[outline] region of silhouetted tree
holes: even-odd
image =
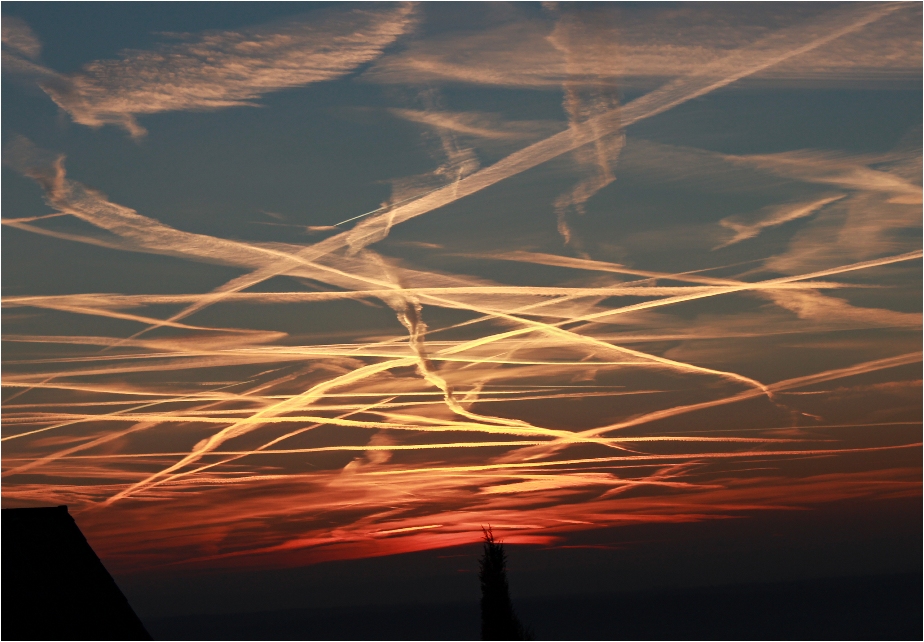
[[[496,541],[490,528],[484,531],[484,544],[483,555],[480,561],[479,577],[481,585],[481,636],[483,640],[527,640],[532,638],[530,631],[521,624],[513,609],[509,593],[509,588],[506,573],[506,554],[502,543]]]

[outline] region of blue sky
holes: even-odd
[[[488,523],[509,542],[543,550],[609,536],[628,524],[660,525],[679,538],[688,523],[795,508],[821,512],[838,502],[921,500],[921,5],[911,3],[762,5],[634,4],[7,4],[3,5],[3,506],[67,503],[107,564],[129,579],[169,562],[185,569],[274,569],[449,549],[475,543]]]

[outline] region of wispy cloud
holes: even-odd
[[[918,225],[922,192],[920,181],[920,129],[913,129],[890,151],[873,154],[852,154],[831,151],[801,150],[759,155],[736,155],[661,144],[630,137],[621,155],[621,171],[642,185],[669,184],[695,192],[741,194],[752,191],[799,195],[786,201],[725,217],[716,222],[683,229],[684,243],[694,243],[717,250],[757,237],[765,231],[787,223],[794,224],[786,251],[767,258],[763,265],[769,269],[789,273],[815,269],[843,259],[861,260],[878,255],[908,251],[916,242],[904,232]],[[625,242],[638,250],[646,244],[663,247],[672,240],[661,230],[649,236],[633,236]]]
[[[596,44],[591,53],[580,61],[580,72],[584,84],[595,85],[604,78],[619,77],[624,84],[648,86],[679,76],[690,74],[721,59],[730,51],[760,39],[776,30],[818,17],[819,7],[741,6],[735,12],[697,4],[649,11],[608,10],[614,24],[608,38]],[[487,85],[552,88],[562,85],[575,70],[555,44],[556,19],[550,14],[543,19],[523,15],[488,30],[455,37],[416,41],[404,51],[381,60],[365,77],[381,83],[461,82]],[[787,85],[810,82],[849,86],[888,82],[914,82],[921,75],[921,35],[915,26],[920,20],[920,7],[908,4],[899,12],[840,40],[794,59],[756,73],[753,78],[764,84]]]
[[[676,80],[627,104],[621,109],[608,111],[590,118],[578,129],[572,128],[526,147],[504,158],[491,166],[467,175],[462,164],[454,182],[409,202],[364,219],[351,230],[334,236],[263,267],[256,272],[240,277],[203,297],[200,302],[171,317],[170,321],[177,321],[220,300],[226,294],[241,291],[287,271],[293,263],[311,263],[349,246],[354,253],[386,237],[391,227],[425,214],[613,133],[623,127],[658,114],[792,57],[814,49],[879,19],[895,10],[892,4],[835,12],[819,22],[810,22],[775,34],[700,70],[694,75]],[[127,211],[122,207],[119,220],[126,220]],[[272,249],[258,249],[261,254],[273,254]],[[163,247],[167,251],[176,245],[169,243]],[[451,143],[450,139],[440,138],[443,144]],[[106,212],[113,213],[116,209],[105,207]],[[91,217],[99,218],[95,208]],[[210,241],[199,250],[211,247]],[[85,217],[89,210],[80,210]]]
[[[858,324],[868,328],[879,327],[898,327],[915,328],[920,327],[922,320],[921,314],[874,308],[863,308],[851,305],[845,300],[820,294],[816,292],[791,292],[767,294],[779,306],[794,313],[801,319],[824,322],[827,326],[833,323],[840,323],[850,326]]]
[[[518,140],[538,137],[542,133],[551,134],[550,129],[560,129],[559,124],[551,121],[515,121],[503,120],[496,114],[469,111],[463,112],[435,111],[393,108],[389,112],[403,119],[436,128],[450,130],[459,134],[491,140]]]
[[[149,51],[126,51],[120,59],[95,61],[73,75],[57,75],[42,81],[42,87],[76,122],[93,127],[115,123],[135,136],[142,136],[145,131],[137,121],[138,116],[168,111],[207,110],[238,106],[253,106],[262,95],[279,90],[337,78],[374,59],[414,24],[414,9],[412,4],[396,4],[370,9],[314,12],[298,20],[248,29],[175,35],[177,41]]]
[[[612,17],[605,13],[559,9],[559,19],[548,40],[564,57],[566,77],[562,87],[564,96],[564,109],[568,117],[570,130],[580,137],[580,129],[600,127],[595,118],[615,111],[619,105],[616,77],[611,74],[593,75],[593,82],[588,85],[588,72],[599,53],[611,42],[613,30]],[[572,153],[579,166],[590,175],[580,181],[568,192],[559,196],[554,203],[559,232],[565,243],[581,252],[582,244],[574,234],[569,223],[569,216],[585,214],[585,203],[598,192],[615,180],[614,167],[626,139],[618,129],[610,136],[596,136],[592,146],[580,147]]]
[[[529,146],[454,184],[451,189],[445,188],[388,213],[392,224],[398,224],[485,188],[498,182],[613,133],[634,123],[664,112],[676,106],[752,75],[779,63],[815,49],[864,27],[895,11],[898,7],[894,5],[879,5],[834,12],[821,18],[776,33],[747,47],[735,51],[688,76],[679,78],[627,104],[618,110],[613,110],[591,117],[580,130],[571,129]],[[371,218],[350,232],[352,239],[364,234],[377,236],[380,222]],[[337,246],[335,237],[327,241]]]
[[[28,81],[55,78],[57,74],[43,65],[40,60],[42,45],[40,40],[25,21],[17,17],[5,15],[2,19],[2,68],[4,74],[12,74]]]
[[[844,195],[829,196],[806,203],[791,204],[771,207],[768,211],[762,212],[763,216],[752,222],[745,222],[737,217],[723,219],[719,224],[735,232],[734,236],[729,240],[714,249],[719,249],[757,236],[764,229],[778,226],[791,221],[810,216],[826,205],[844,197]]]
[[[3,297],[3,308],[33,309],[49,324],[7,328],[4,373],[4,500],[71,502],[104,554],[125,569],[177,564],[287,564],[415,551],[474,542],[489,522],[511,542],[550,544],[574,531],[626,524],[676,523],[853,498],[920,496],[919,376],[921,315],[902,301],[922,251],[898,230],[920,225],[919,142],[874,156],[812,150],[737,156],[622,138],[625,127],[834,43],[906,10],[881,4],[794,9],[794,20],[734,28],[711,44],[716,51],[661,88],[619,105],[616,75],[601,67],[613,29],[570,7],[548,13],[547,48],[562,64],[548,73],[562,92],[568,124],[534,143],[547,125],[449,109],[450,91],[420,89],[390,115],[419,124],[432,169],[391,181],[391,197],[352,228],[311,244],[253,242],[184,231],[104,195],[67,174],[64,158],[17,139],[4,150],[4,162],[38,182],[53,213],[2,221],[11,227],[75,242],[231,267],[241,275],[216,288],[116,294],[104,291]],[[489,254],[452,253],[453,237],[411,241],[439,259],[438,269],[385,255],[397,245],[374,248],[396,227],[547,163],[574,154],[564,179],[528,205],[545,210],[549,244],[557,246],[550,212],[560,213],[573,250],[583,251],[571,224],[591,197],[619,177],[758,196],[731,217],[726,209],[699,223],[710,240],[691,264],[660,268],[644,260],[559,256],[515,236]],[[84,106],[95,123],[126,123],[145,111],[102,108],[139,100],[156,82],[123,83],[125,74],[173,51],[181,84],[212,73],[204,88],[152,103],[159,110],[246,104],[283,83],[288,61],[324,54],[306,33],[340,33],[351,61],[317,71],[331,78],[393,41],[412,18],[404,6],[388,5],[370,12],[330,13],[324,21],[191,37],[152,53],[129,52],[113,64],[115,98],[101,97],[104,64],[71,76],[95,87]],[[748,238],[762,251],[765,231],[790,222],[791,243],[751,261],[722,260]],[[525,145],[484,168],[471,145]],[[904,404],[847,405],[843,389]],[[726,32],[701,24],[683,47]],[[189,60],[208,43],[218,58],[195,67]],[[664,23],[669,30],[701,8],[680,8]],[[811,460],[811,474],[793,473],[793,460]],[[98,230],[94,235],[67,227],[76,218]],[[269,330],[279,318],[294,320],[287,333]],[[496,218],[486,217],[483,233],[500,235]],[[228,81],[232,61],[242,62],[243,77]],[[519,232],[535,224],[532,217],[508,222]],[[260,68],[257,61],[282,61],[282,71]],[[839,347],[816,360],[817,347]],[[348,306],[378,301],[378,310]],[[675,230],[657,228],[661,242]],[[319,318],[339,327],[318,329]]]
[[[42,46],[40,41],[26,22],[19,18],[11,16],[4,16],[2,22],[2,44],[4,48],[31,60],[37,60],[41,54]]]
[[[886,153],[878,158],[860,159],[806,152],[739,158],[738,162],[749,164],[788,178],[851,190],[850,196],[821,209],[814,219],[794,236],[787,251],[767,261],[768,268],[783,272],[799,271],[822,265],[836,256],[859,260],[885,253],[905,251],[917,243],[903,232],[920,224],[921,184],[915,184],[902,175],[900,157]],[[871,168],[877,161],[884,165],[883,169]]]
[[[922,193],[921,186],[894,172],[872,168],[871,164],[893,162],[899,159],[895,155],[885,154],[864,158],[832,153],[805,150],[801,151],[763,155],[725,156],[729,162],[752,166],[787,178],[853,190],[885,193],[899,198],[891,202],[915,205],[921,203]]]

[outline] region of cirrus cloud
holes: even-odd
[[[94,61],[73,75],[55,75],[43,80],[40,85],[58,105],[69,113],[76,122],[93,127],[112,124],[123,127],[135,138],[146,132],[135,120],[139,115],[182,110],[206,110],[249,105],[266,93],[337,78],[378,57],[382,51],[410,28],[414,21],[414,7],[410,4],[396,4],[372,9],[357,9],[346,12],[311,13],[301,19],[279,24],[232,31],[219,31],[177,35],[180,41],[147,51],[133,50],[124,52],[121,59]]]

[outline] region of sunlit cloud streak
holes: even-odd
[[[206,453],[215,449],[223,443],[245,433],[249,424],[257,426],[277,422],[280,414],[305,407],[333,386],[341,386],[379,372],[416,363],[418,359],[411,357],[363,367],[336,379],[320,384],[304,393],[277,403],[266,409],[259,411],[249,418],[235,421],[229,426],[201,443],[192,452],[177,463],[122,492],[110,498],[110,502],[126,496],[155,482],[162,477],[167,481],[176,477],[175,471],[197,461]],[[631,426],[693,410],[721,405],[768,393],[770,388],[735,374],[737,379],[755,384],[756,389],[729,398],[661,411],[620,425],[586,431],[582,434],[593,438],[615,428]],[[553,436],[555,432],[529,425],[524,422],[503,422],[507,427],[464,424],[464,422],[453,422],[451,429],[458,430],[474,429],[482,431],[524,435],[539,434]],[[874,370],[880,367],[892,367],[919,360],[920,354],[911,354],[898,358],[850,368],[845,371],[838,371],[799,379],[800,386],[805,381],[816,382],[847,375]],[[921,252],[916,252],[908,256],[896,257],[828,270],[818,274],[806,275],[801,278],[814,278],[921,257]],[[315,421],[337,425],[369,426],[379,428],[404,428],[400,426],[377,422],[373,423],[299,416],[287,420],[294,421]],[[635,304],[627,309],[642,309],[651,305],[663,305],[666,300],[672,303],[717,294],[713,293],[673,297],[648,304]],[[682,368],[683,364],[599,342],[603,346],[614,348],[618,351]],[[86,445],[67,449],[56,456],[62,456],[111,440],[128,432],[103,437]],[[55,458],[51,457],[14,469],[5,474],[15,474]],[[723,289],[737,291],[758,288],[761,284],[743,284]],[[576,320],[588,320],[596,317],[607,316],[619,311],[608,310]],[[722,373],[694,366],[685,365],[691,371]],[[533,330],[530,324],[526,329],[502,334],[509,336]],[[795,384],[788,382],[775,385],[773,388],[785,389]],[[573,438],[570,433],[556,437],[572,443]],[[148,416],[134,419],[163,421],[163,418]],[[149,427],[150,423],[141,423],[130,431]],[[485,343],[485,338],[468,343],[476,345]],[[772,281],[784,282],[794,277],[783,277]],[[554,330],[554,326],[538,324],[542,328]],[[201,417],[191,419],[200,422],[209,420]],[[189,421],[190,418],[179,417],[178,421]],[[120,421],[124,418],[108,415]],[[462,410],[456,409],[463,414],[470,414]]]
[[[559,7],[559,18],[548,40],[563,55],[566,75],[562,86],[564,97],[563,106],[569,121],[569,128],[579,137],[579,129],[599,127],[594,118],[615,111],[619,106],[616,76],[611,72],[594,75],[588,87],[587,69],[599,52],[612,38],[613,24],[598,14],[584,15]],[[596,136],[592,146],[577,148],[573,153],[576,162],[589,176],[580,181],[568,192],[559,196],[554,203],[559,232],[565,244],[580,251],[582,246],[569,225],[569,216],[585,214],[585,203],[598,192],[615,180],[614,168],[626,138],[617,131],[615,136]]]
[[[63,158],[18,139],[4,150],[4,162],[38,182],[53,213],[2,221],[12,229],[80,243],[231,268],[240,275],[211,291],[39,293],[3,297],[4,314],[33,315],[41,324],[7,316],[3,442],[4,499],[7,503],[68,502],[108,559],[128,570],[175,564],[282,565],[400,553],[473,543],[488,523],[510,543],[555,545],[576,531],[632,524],[680,523],[847,500],[920,496],[920,313],[903,302],[923,253],[895,231],[920,225],[920,187],[914,174],[915,148],[865,155],[816,150],[734,155],[625,139],[625,127],[721,88],[833,47],[843,35],[863,37],[908,9],[902,4],[837,7],[780,29],[743,29],[671,74],[673,81],[619,106],[620,70],[601,69],[598,55],[614,30],[568,9],[549,11],[549,47],[563,63],[547,74],[563,97],[564,130],[549,137],[547,121],[505,120],[491,112],[450,110],[442,87],[412,88],[414,98],[379,112],[419,125],[431,169],[378,181],[392,190],[380,207],[344,220],[318,243],[255,242],[183,231],[118,203],[67,175]],[[417,19],[403,4],[381,9],[326,14],[325,21],[208,34],[153,52],[130,52],[112,65],[114,82],[155,55],[176,52],[182,83],[208,73],[222,91],[150,103],[153,111],[244,105],[285,85],[286,62],[314,54],[306,32],[345,30],[343,55],[300,84],[339,76],[376,57]],[[762,186],[799,184],[797,195],[764,197],[752,211],[714,214],[703,223],[702,255],[661,270],[640,254],[597,251],[569,225],[595,198],[646,172],[648,181],[701,183],[705,189],[747,191],[755,186],[738,177],[762,177]],[[544,196],[550,244],[513,237],[501,248],[477,253],[449,238],[393,242],[394,227],[483,191],[559,157],[565,161],[541,168],[560,182]],[[142,74],[137,81],[68,108],[79,123],[117,123],[138,134],[135,103],[157,84]],[[238,37],[267,41],[255,58],[285,63],[271,73],[246,55],[243,78],[225,84],[221,73],[240,55]],[[217,62],[194,73],[189,53],[207,45],[218,51]],[[89,66],[68,79],[99,89],[105,62]],[[573,257],[555,255],[554,217]],[[98,235],[75,233],[66,227],[69,216],[95,227]],[[482,169],[481,144],[508,155]],[[370,24],[374,37],[347,30]],[[756,247],[746,262],[732,253]],[[768,236],[786,237],[767,252]],[[819,226],[837,238],[826,246]],[[420,254],[388,255],[402,246]]]
[[[795,56],[812,50],[879,19],[899,8],[893,4],[885,4],[844,12],[833,12],[818,21],[784,30],[752,45],[733,52],[728,56],[685,77],[674,81],[627,104],[620,109],[589,118],[586,126],[580,133],[568,130],[515,153],[453,186],[455,200],[598,139],[643,119],[653,116]],[[404,207],[402,212],[393,214],[394,225],[446,204],[447,188]]]
[[[495,114],[484,113],[435,111],[393,108],[389,113],[406,120],[437,128],[450,130],[458,134],[491,140],[514,140],[534,138],[552,128],[559,129],[559,124],[551,121],[505,121]]]
[[[41,53],[42,47],[41,43],[27,23],[22,19],[12,16],[4,16],[2,27],[2,42],[3,46],[16,54],[32,60],[38,59]]]
[[[728,51],[755,42],[778,28],[818,17],[818,9],[751,5],[738,11],[713,9],[702,6],[659,8],[647,14],[613,9],[606,12],[582,8],[588,20],[613,18],[613,37],[598,43],[580,65],[585,85],[594,85],[601,78],[620,76],[625,84],[648,88],[667,79],[693,73],[725,56]],[[499,21],[490,29],[462,35],[419,40],[401,52],[384,57],[364,77],[378,83],[460,82],[480,85],[544,88],[561,85],[570,74],[569,64],[551,38],[556,26],[554,12],[541,19],[524,14],[511,21]],[[810,53],[758,72],[753,79],[763,86],[799,86],[808,82],[830,86],[865,86],[886,83],[914,83],[920,76],[921,33],[914,27],[920,20],[920,8],[907,3],[900,11]]]
[[[923,358],[920,353],[910,353],[896,357],[859,364],[846,368],[838,369],[779,382],[768,386],[773,392],[788,390],[794,388],[867,373],[886,368],[891,368],[918,362]],[[580,433],[589,436],[594,436],[621,429],[694,411],[746,400],[759,395],[753,391],[745,391],[734,396],[687,406],[680,406],[663,410],[624,422],[591,430]]]
[[[381,240],[391,227],[453,202],[602,137],[645,118],[653,116],[792,57],[814,49],[877,20],[897,9],[897,4],[883,4],[870,7],[833,12],[822,20],[790,28],[733,53],[719,62],[707,66],[691,76],[674,81],[629,103],[617,112],[609,112],[590,118],[580,131],[569,129],[512,154],[494,164],[414,201],[364,220],[351,230],[332,237],[279,262],[232,281],[169,319],[176,321],[219,300],[226,294],[241,291],[285,272],[295,262],[313,261],[348,246],[354,254],[370,244]],[[56,173],[60,184],[63,174],[59,163]]]
[[[151,527],[141,543],[124,537],[124,527],[105,519],[105,513],[97,513],[102,532],[110,533],[103,545],[122,566],[143,567],[155,559],[144,551],[173,533],[187,533],[187,543],[203,553],[197,558],[174,557],[178,563],[200,563],[221,558],[238,564],[249,559],[252,565],[289,565],[442,548],[477,541],[478,521],[490,521],[511,543],[554,543],[570,531],[617,525],[698,521],[728,514],[743,514],[754,509],[808,507],[818,503],[855,498],[913,497],[919,492],[914,469],[898,469],[873,473],[822,475],[797,480],[770,476],[703,486],[678,498],[652,502],[646,497],[627,498],[618,496],[590,502],[549,502],[545,493],[479,494],[480,511],[473,511],[468,496],[461,496],[454,506],[422,517],[385,516],[387,521],[359,520],[349,528],[303,530],[296,534],[283,532],[265,533],[261,546],[247,546],[220,553],[207,553],[225,531],[225,515],[204,505],[195,511],[196,523],[190,522],[191,517],[166,520],[153,515],[144,522]],[[304,506],[305,496],[288,496],[284,503],[259,502],[258,496],[272,496],[274,480],[266,479],[263,493],[251,496],[241,508],[240,517],[271,521],[274,515],[290,515],[294,506]],[[428,535],[415,537],[408,531],[401,530],[434,525]],[[624,478],[611,480],[612,485],[635,483],[627,468]],[[382,540],[383,532],[400,536]],[[584,478],[586,482],[607,481],[599,478]],[[521,516],[528,506],[529,516],[525,521]]]
[[[870,168],[868,164],[886,162],[893,159],[889,155],[875,156],[865,159],[833,154],[826,154],[807,150],[765,155],[725,156],[728,161],[756,167],[786,177],[804,181],[830,185],[841,188],[863,191],[882,192],[895,195],[893,202],[914,205],[921,203],[922,187],[894,173]]]
[[[818,210],[828,204],[843,198],[843,195],[835,195],[805,203],[794,204],[785,206],[775,206],[767,215],[756,221],[748,223],[739,221],[732,218],[724,219],[719,223],[734,232],[734,236],[729,240],[716,247],[718,249],[755,237],[764,229],[774,227],[796,220],[810,216]]]
[[[197,34],[172,34],[176,42],[148,51],[133,50],[124,52],[119,60],[94,61],[75,74],[63,75],[45,69],[40,84],[50,97],[78,123],[94,127],[110,124],[118,125],[135,137],[144,136],[145,130],[136,120],[137,116],[170,111],[209,110],[239,106],[254,106],[257,99],[267,93],[337,78],[376,57],[414,24],[414,5],[406,3],[370,9],[356,9],[345,12],[328,11],[273,25],[233,31],[220,31]],[[11,25],[9,39],[20,52],[36,52],[37,44],[27,42],[26,32]],[[4,43],[8,42],[7,27],[4,27]]]

